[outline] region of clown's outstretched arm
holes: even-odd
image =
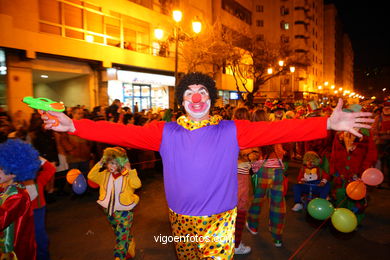
[[[244,149],[252,147],[283,143],[303,141],[325,138],[329,134],[327,130],[346,131],[350,132],[360,137],[362,135],[354,128],[371,128],[370,123],[373,123],[374,119],[366,118],[373,114],[362,112],[346,113],[341,110],[343,104],[341,98],[335,110],[329,118],[323,117],[315,117],[301,120],[297,119],[285,120],[270,122],[261,121],[257,122],[252,122],[245,120],[236,120],[235,123],[237,130],[237,137],[240,149]]]
[[[162,134],[165,121],[153,122],[144,126],[129,125],[125,125],[118,123],[114,123],[106,121],[94,121],[86,119],[77,120],[73,120],[64,114],[57,112],[49,111],[47,112],[57,117],[59,125],[53,126],[55,124],[55,120],[49,118],[44,115],[41,116],[45,124],[45,128],[60,132],[67,132],[72,135],[75,135],[88,140],[106,143],[126,147],[157,151],[159,150],[162,138]]]

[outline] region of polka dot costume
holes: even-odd
[[[191,216],[178,214],[170,210],[169,215],[172,231],[172,235],[178,239],[178,242],[175,241],[176,252],[179,260],[194,259],[209,259],[226,260],[233,259],[234,251],[234,233],[237,210],[236,208],[222,213],[209,216]]]

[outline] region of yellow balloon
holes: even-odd
[[[344,208],[336,208],[331,218],[331,220],[334,227],[339,231],[344,233],[348,233],[354,231],[356,228],[358,223],[357,220],[356,216],[351,210]]]

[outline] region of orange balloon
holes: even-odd
[[[346,188],[346,192],[349,197],[354,200],[360,200],[364,198],[366,194],[366,187],[364,183],[360,180],[356,180],[348,184]]]
[[[81,174],[80,170],[76,169],[73,169],[69,170],[66,176],[66,179],[69,184],[73,184],[73,183],[78,176],[79,175]]]
[[[88,180],[87,182],[88,184],[91,188],[96,188],[94,189],[99,188],[99,184],[98,184],[94,182],[89,179]]]

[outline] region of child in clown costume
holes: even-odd
[[[39,169],[41,164],[38,153],[31,145],[18,140],[9,139],[5,142],[0,144],[0,236],[0,259],[35,260],[37,255],[36,252],[36,245],[34,233],[34,218],[29,195],[25,187],[22,183],[23,181],[35,179],[36,173]]]
[[[133,213],[132,209],[136,206],[139,200],[138,196],[134,194],[134,190],[141,187],[141,183],[138,177],[135,169],[131,170],[129,161],[127,157],[126,152],[122,147],[116,147],[112,148],[105,148],[102,159],[92,168],[88,174],[88,178],[100,186],[98,204],[102,206],[107,214],[108,220],[112,226],[116,236],[116,242],[114,250],[114,254],[115,260],[130,259],[135,256],[135,244],[130,232],[133,220]]]
[[[294,200],[295,204],[292,210],[295,211],[303,210],[303,206],[301,202],[301,197],[302,193],[308,193],[311,191],[312,193],[317,195],[321,198],[326,199],[330,191],[329,176],[324,170],[320,168],[321,160],[318,154],[313,151],[309,151],[304,154],[303,160],[303,164],[300,170],[298,177],[298,183],[293,186],[294,196]]]
[[[245,120],[221,120],[220,116],[210,116],[210,109],[218,97],[218,91],[212,78],[205,74],[196,72],[185,75],[176,87],[176,99],[184,108],[187,114],[178,118],[176,122],[155,121],[144,126],[124,125],[103,121],[73,120],[62,113],[47,111],[58,118],[59,125],[53,125],[55,121],[42,114],[46,128],[69,133],[86,139],[128,147],[159,151],[163,160],[164,181],[166,197],[170,211],[169,215],[173,235],[190,237],[191,241],[185,240],[175,241],[176,252],[179,259],[232,259],[234,252],[234,230],[237,200],[237,161],[239,150],[273,144],[307,140],[325,137],[328,129],[351,131],[358,135],[353,129],[354,126],[374,122],[366,117],[372,113],[357,113],[348,115],[341,111],[342,101],[330,118],[313,118],[305,120],[284,120],[276,122],[252,122]]]
[[[268,198],[269,202],[269,230],[274,241],[274,245],[277,247],[282,247],[282,235],[285,224],[286,210],[286,206],[284,194],[284,187],[283,182],[285,169],[282,159],[285,154],[286,153],[281,144],[273,144],[275,145],[264,146],[259,148],[259,156],[252,165],[253,172],[258,175],[258,182],[254,190],[254,198],[249,208],[246,226],[250,233],[254,235],[258,233],[259,220],[261,211],[263,207],[265,199]],[[267,121],[266,113],[262,110],[257,110],[253,111],[252,121],[256,122]]]

